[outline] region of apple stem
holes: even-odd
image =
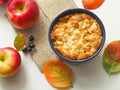
[[[4,62],[5,59],[4,56],[0,56],[0,61]]]
[[[18,11],[21,12],[25,9],[25,5],[19,5],[18,7]]]
[[[21,12],[23,9],[22,5],[20,8]]]

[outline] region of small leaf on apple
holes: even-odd
[[[104,51],[103,56],[103,65],[106,71],[110,74],[111,74],[115,73],[120,72],[120,42],[118,39],[117,41],[113,41],[107,45],[107,46]]]
[[[70,67],[69,68],[66,64],[59,60],[50,60],[46,62],[45,62],[43,67],[43,71],[46,78],[51,85],[57,88],[64,88],[71,87],[73,84],[74,75]]]
[[[19,33],[18,34],[15,38],[14,41],[14,45],[17,50],[20,51],[23,49],[26,44],[26,40],[27,41],[25,36],[23,34]]]

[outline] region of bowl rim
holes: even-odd
[[[78,8],[74,8],[72,9],[68,9],[62,12],[55,17],[51,23],[48,31],[48,39],[50,46],[54,52],[55,53],[56,53],[58,57],[59,57],[63,60],[76,63],[85,62],[91,60],[99,54],[99,53],[102,49],[104,45],[106,37],[105,27],[104,27],[103,23],[99,17],[91,11],[84,9]],[[103,39],[102,37],[102,41],[98,50],[91,56],[90,57],[79,60],[74,59],[70,59],[65,57],[61,54],[55,49],[51,39],[50,33],[51,34],[53,27],[55,24],[59,19],[60,18],[68,14],[70,14],[71,13],[84,13],[92,16],[99,24],[101,28]]]

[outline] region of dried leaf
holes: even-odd
[[[26,43],[26,38],[23,34],[19,33],[18,34],[15,38],[14,41],[14,45],[17,50],[20,51],[22,50]]]
[[[72,71],[66,64],[59,60],[48,60],[50,61],[45,62],[43,67],[43,71],[46,78],[51,85],[57,88],[64,88],[71,87],[73,85],[73,81],[74,75]]]
[[[120,41],[114,41],[110,43],[109,43],[105,49],[103,55],[103,65],[106,71],[110,74],[111,74],[115,73],[120,72]]]
[[[82,5],[83,5],[85,9],[96,9],[100,7],[103,3],[105,0],[82,0]]]

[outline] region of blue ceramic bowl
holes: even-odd
[[[86,62],[84,61],[93,60],[91,59],[98,55],[101,50],[103,47],[105,42],[106,34],[104,26],[102,22],[99,18],[100,17],[96,16],[93,12],[83,9],[77,8],[73,9],[69,9],[65,11],[64,11],[57,16],[52,22],[49,28],[48,35],[48,37],[49,43],[52,49],[55,53],[57,55],[59,55],[57,56],[63,60],[75,63]],[[95,19],[96,19],[100,26],[101,26],[102,34],[103,38],[100,46],[96,53],[94,54],[90,57],[84,59],[78,60],[73,60],[66,57],[65,57],[61,54],[54,48],[53,41],[51,40],[51,36],[50,35],[55,24],[59,19],[60,18],[68,14],[70,14],[71,13],[84,13],[90,15]]]

